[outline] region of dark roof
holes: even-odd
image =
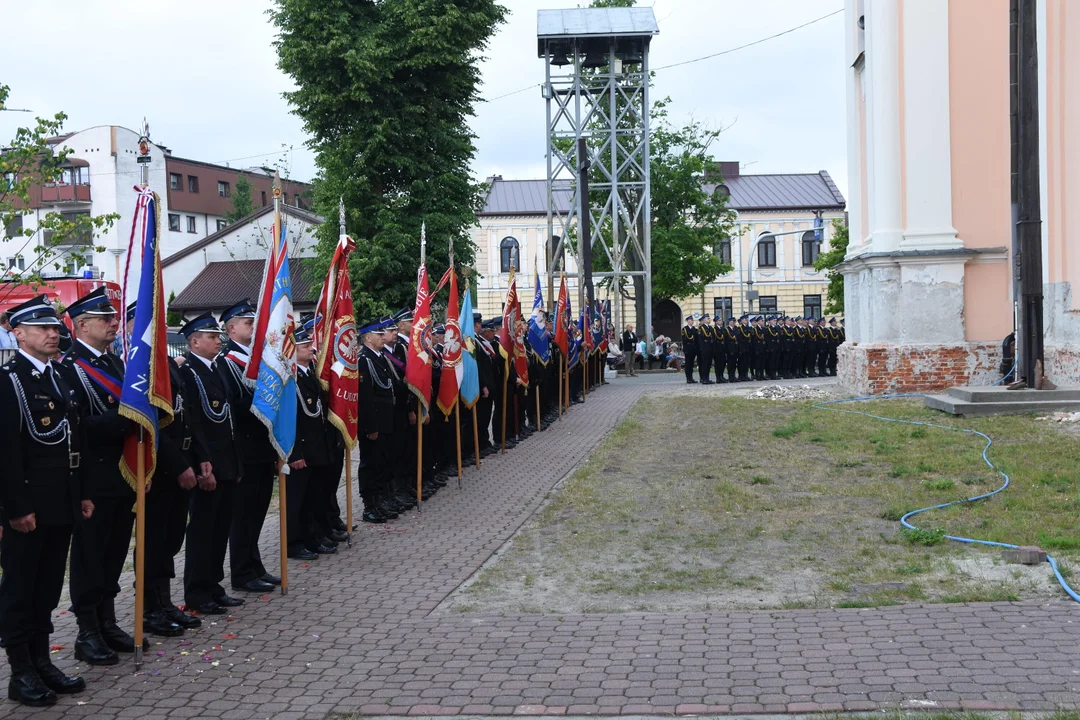
[[[545,180],[503,180],[500,176],[486,179],[489,187],[483,210],[476,214],[480,217],[508,215],[518,216],[525,215],[531,216],[547,214],[547,189]],[[558,214],[566,214],[572,198],[572,184],[568,181],[557,181],[553,193]]]
[[[729,206],[736,210],[811,209],[845,209],[846,201],[826,171],[822,170],[814,174],[740,175],[724,181],[730,197]],[[706,188],[714,189],[716,184],[708,184]]]
[[[250,298],[254,301],[259,295],[266,260],[216,261],[208,264],[169,305],[170,310],[181,312],[194,310],[205,311],[223,310],[235,304],[238,299]],[[293,258],[289,259],[293,306],[316,304],[322,283],[315,279],[311,263],[304,259]]]
[[[273,205],[268,205],[254,210],[253,212],[220,230],[206,237],[163,259],[161,263],[163,268],[169,266],[177,261],[202,249],[218,241],[235,230],[235,226],[245,224],[261,216],[273,211]],[[322,218],[312,213],[293,206],[285,206],[284,213],[302,218],[314,224],[322,223]]]
[[[729,207],[737,211],[792,209],[827,210],[843,210],[847,203],[827,172],[823,170],[818,173],[804,174],[740,175],[724,181],[730,197]],[[487,179],[489,187],[483,210],[476,214],[480,217],[493,216],[524,216],[547,215],[546,180],[503,180],[500,176]],[[567,181],[559,181],[554,192],[557,214],[566,214],[573,195],[572,185]],[[706,188],[712,192],[718,185],[714,183],[707,183]]]

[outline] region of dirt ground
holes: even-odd
[[[997,551],[939,541],[923,546],[899,531],[895,507],[908,503],[904,510],[997,487],[995,472],[971,469],[956,489],[924,459],[906,468],[904,441],[880,432],[873,421],[810,409],[806,400],[747,400],[746,392],[668,393],[647,394],[586,464],[552,493],[543,509],[481,570],[443,604],[439,612],[493,612],[596,613],[761,608],[858,607],[917,602],[951,602],[1062,597],[1046,566],[1003,565]],[[922,452],[951,456],[953,442],[967,442],[956,453],[975,458],[980,448],[963,438],[948,438]],[[865,444],[853,444],[858,433],[870,433]],[[807,412],[827,417],[806,421]],[[916,439],[925,436],[897,425]]]

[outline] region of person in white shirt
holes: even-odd
[[[9,321],[9,314],[7,311],[0,313],[0,350],[13,350],[18,349],[19,345]]]

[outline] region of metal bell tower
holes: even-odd
[[[537,11],[538,56],[545,60],[546,139],[548,241],[547,245],[548,297],[554,296],[555,266],[564,255],[567,237],[576,232],[579,275],[579,308],[594,300],[592,277],[611,278],[617,294],[628,277],[644,296],[644,318],[637,318],[641,337],[651,336],[652,319],[649,118],[649,46],[658,28],[652,8],[591,8]],[[592,274],[592,253],[603,253],[611,271]],[[565,214],[555,206],[556,189],[563,195],[570,188],[570,204]],[[617,295],[612,304],[614,326],[622,328],[621,303]]]

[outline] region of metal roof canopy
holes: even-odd
[[[546,40],[613,36],[628,37],[639,36],[647,39],[659,32],[658,26],[652,8],[586,8],[551,10],[538,10],[537,18],[538,57],[546,56],[545,45]]]

